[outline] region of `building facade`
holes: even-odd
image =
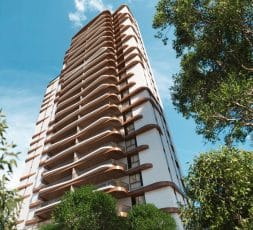
[[[38,224],[48,220],[53,209],[60,201],[61,196],[67,191],[71,191],[85,184],[94,184],[98,190],[105,191],[118,199],[117,209],[119,215],[125,216],[132,205],[142,203],[153,203],[158,207],[171,213],[177,221],[178,227],[182,228],[178,213],[178,204],[185,201],[180,169],[174,146],[165,119],[160,100],[138,26],[128,7],[124,5],[113,13],[105,11],[100,14],[78,32],[73,38],[70,47],[65,54],[63,68],[59,76],[49,83],[44,98],[26,161],[25,171],[20,180],[19,190],[23,198],[23,202],[18,223],[18,229],[36,229]]]

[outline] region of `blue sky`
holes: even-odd
[[[18,145],[17,149],[22,152],[15,175],[12,183],[15,184],[23,169],[24,161],[31,137],[34,131],[36,121],[44,92],[49,81],[56,77],[60,72],[65,52],[70,44],[71,37],[84,25],[101,11],[105,9],[115,10],[122,4],[128,4],[137,20],[139,25],[163,103],[166,116],[176,147],[184,174],[188,167],[187,162],[191,162],[193,158],[196,154],[218,147],[220,143],[215,145],[205,143],[202,137],[195,134],[195,123],[191,120],[186,120],[174,110],[170,100],[169,88],[172,83],[172,74],[179,71],[179,59],[178,61],[169,41],[169,46],[164,46],[160,40],[154,38],[155,32],[152,28],[152,18],[154,14],[157,1],[153,0],[130,0],[126,1],[116,0],[45,0],[41,1],[27,0],[23,1],[17,0],[12,1],[8,0],[0,0],[0,7],[0,106],[6,114],[9,127],[8,132],[8,138]],[[168,32],[172,40],[173,36],[173,32],[171,28]]]

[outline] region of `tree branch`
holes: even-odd
[[[211,116],[211,117],[219,120],[233,123],[238,122],[239,122],[244,126],[253,127],[253,123],[251,122],[246,122],[242,120],[239,120],[235,118],[230,118],[226,117],[221,114],[217,113],[216,115]]]

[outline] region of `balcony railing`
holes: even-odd
[[[52,183],[50,183],[46,186],[50,186],[50,187],[57,184],[67,181],[72,179],[72,175],[69,175],[65,177]]]
[[[113,164],[111,165],[119,166],[123,167],[126,171],[127,167],[127,165],[125,163],[115,160],[112,159],[107,161],[101,162],[101,163],[87,169],[82,170],[78,170],[78,175],[81,175],[93,169],[95,169],[100,166],[108,164]]]
[[[127,212],[131,210],[131,206],[125,205],[118,205],[117,210],[119,212]]]
[[[48,201],[46,201],[41,204],[41,208],[49,205],[57,202],[60,201],[61,198],[59,197]]]
[[[129,190],[129,185],[126,183],[119,180],[111,180],[107,181],[103,183],[96,185],[96,187],[98,190],[103,188],[106,187],[110,186],[121,187],[126,188],[124,189]]]

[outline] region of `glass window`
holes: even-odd
[[[125,143],[126,147],[126,151],[128,151],[132,150],[136,148],[136,143],[135,139],[129,139],[131,140],[127,140]]]
[[[130,161],[131,159],[131,167],[136,167],[140,165],[139,157],[138,154],[136,155],[131,156]]]
[[[128,134],[134,131],[135,130],[134,125],[133,123],[131,124],[126,127],[125,128],[125,133]]]
[[[135,197],[136,204],[145,204],[146,202],[145,203],[145,199],[144,195],[140,195],[142,196]]]
[[[143,195],[139,195],[141,196],[133,197],[131,198],[132,202],[132,205],[145,204],[146,203],[145,198],[145,196]]]
[[[140,188],[142,185],[141,180],[141,176],[138,172],[138,174],[131,175],[129,178],[130,182],[130,189],[132,190]]]

